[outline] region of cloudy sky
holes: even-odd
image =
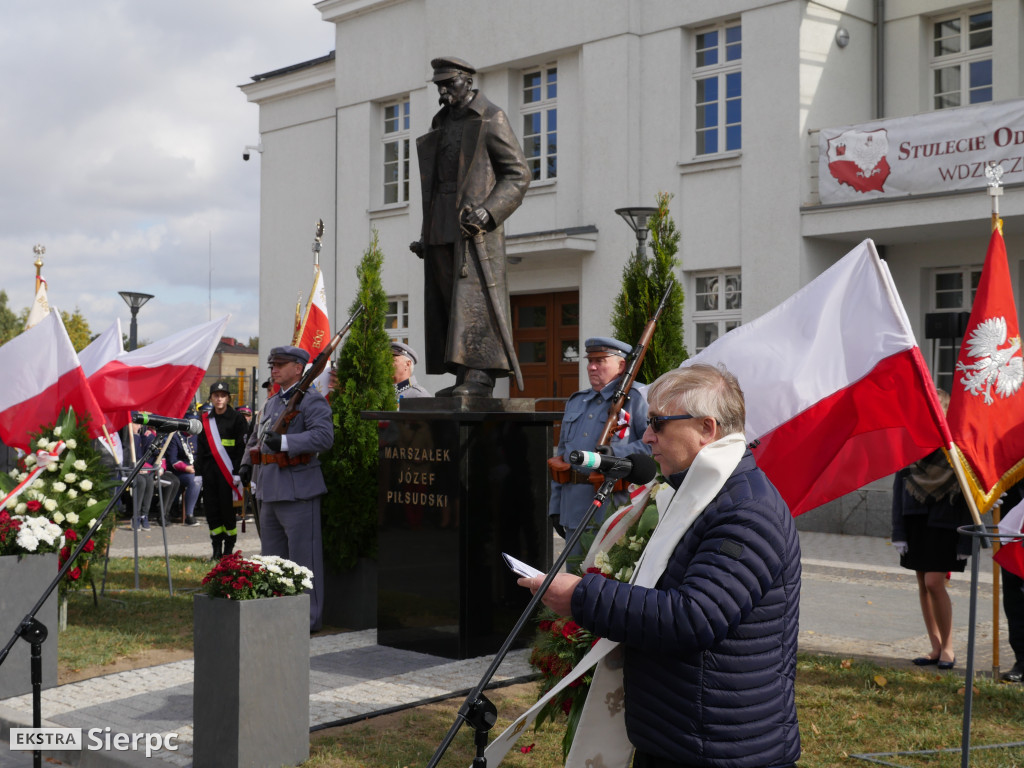
[[[139,338],[153,341],[184,327],[231,313],[226,334],[244,341],[258,333],[258,237],[259,155],[243,163],[242,147],[258,142],[258,108],[237,88],[252,76],[324,55],[334,48],[333,25],[323,22],[311,0],[4,0],[0,9],[0,66],[6,74],[0,96],[0,284],[16,312],[32,302],[34,286],[33,245],[42,244],[51,305],[70,312],[79,307],[95,334],[104,330],[119,316],[127,334],[130,314],[118,290],[138,291],[156,295],[139,313]]]

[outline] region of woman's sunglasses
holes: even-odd
[[[683,415],[659,416],[648,417],[647,422],[647,426],[650,427],[655,434],[660,433],[665,423],[669,421],[690,419],[695,417],[689,414],[685,414]]]

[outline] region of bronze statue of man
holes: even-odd
[[[430,131],[416,140],[424,205],[421,239],[411,244],[410,249],[424,260],[425,360],[427,374],[456,373],[456,385],[437,391],[437,396],[491,396],[496,377],[508,376],[517,366],[511,344],[511,336],[503,222],[521,203],[532,178],[523,152],[505,113],[472,87],[475,69],[459,58],[435,58],[431,63],[442,109],[433,118]]]

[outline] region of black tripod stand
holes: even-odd
[[[25,616],[4,647],[0,651],[0,664],[1,666],[20,637],[31,645],[31,678],[33,705],[33,728],[41,728],[42,652],[42,643],[46,640],[48,632],[45,626],[35,616],[51,594],[58,586],[85,546],[89,542],[144,465],[154,457],[159,447],[155,441],[135,465],[123,483],[118,489],[102,513],[98,516],[70,556],[60,568],[56,576],[46,588],[29,613]],[[34,768],[42,768],[42,752],[38,749],[33,751]]]
[[[513,643],[527,623],[546,592],[596,513],[605,503],[617,480],[624,478],[637,483],[648,483],[654,476],[656,467],[651,459],[648,463],[635,466],[630,465],[606,471],[604,481],[595,495],[594,500],[581,522],[569,539],[539,588],[526,607],[478,683],[470,692],[457,714],[457,718],[438,747],[426,768],[435,768],[451,744],[463,723],[469,724],[475,732],[476,755],[472,764],[473,768],[486,768],[485,750],[488,743],[488,733],[497,720],[497,711],[494,705],[483,695],[483,691],[489,683],[509,651]]]

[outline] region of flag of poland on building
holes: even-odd
[[[820,276],[764,316],[733,330],[681,365],[721,363],[738,378],[746,400],[746,440],[759,441],[754,450],[757,461],[789,505],[794,517],[910,464],[938,448],[949,446],[949,434],[932,382],[889,273],[870,240],[865,240]]]
[[[40,319],[38,323],[0,348],[0,370],[4,370],[4,385],[0,390],[0,437],[7,445],[28,450],[31,433],[55,422],[62,410],[72,407],[79,419],[89,417],[87,432],[92,437],[102,436],[103,413],[91,390],[58,311],[51,311]]]
[[[130,352],[125,353],[108,362],[89,377],[89,382],[100,405],[116,430],[128,423],[131,411],[145,411],[178,419],[184,415],[200,384],[229,318],[225,318],[192,327]]]
[[[330,328],[325,289],[321,271],[317,264],[314,280],[296,345],[310,353],[310,362],[325,349],[332,339]],[[325,368],[323,373],[316,382],[316,386],[322,394],[326,394],[329,374],[329,369]]]

